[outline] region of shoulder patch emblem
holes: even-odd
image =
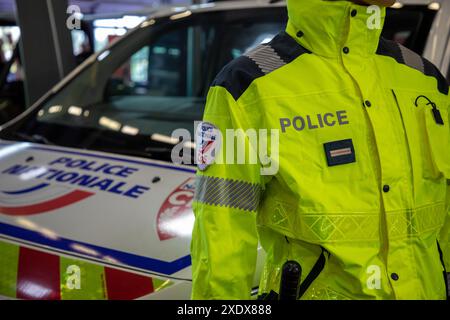
[[[196,158],[197,166],[200,171],[203,171],[214,162],[217,152],[220,150],[221,140],[220,130],[214,125],[210,123],[206,122],[202,122],[197,126],[196,133]]]

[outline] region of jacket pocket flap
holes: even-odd
[[[450,135],[449,122],[450,120],[448,114],[447,106],[442,102],[434,109],[425,110],[425,115],[427,135],[428,141],[432,155],[432,160],[437,169],[444,174],[447,179],[450,179]],[[440,115],[442,123],[438,120]]]

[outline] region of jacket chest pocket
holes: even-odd
[[[450,179],[450,135],[448,110],[443,108],[441,112],[444,123],[443,125],[437,125],[428,111],[426,117],[426,125],[428,142],[430,147],[431,155],[431,179],[442,175],[448,179]]]
[[[299,166],[304,174],[314,178],[315,183],[321,182],[335,184],[345,183],[347,185],[359,181],[367,179],[368,175],[368,162],[365,161],[368,153],[367,140],[364,127],[354,113],[348,111],[349,117],[349,123],[345,125],[310,132],[308,136],[303,138],[300,143],[303,146],[309,145],[309,147],[303,147],[299,152]]]
[[[367,145],[366,140],[359,127],[354,129],[349,126],[318,130],[311,132],[306,132],[302,135],[293,135],[281,136],[280,147],[281,162],[280,169],[283,175],[288,176],[289,183],[294,184],[302,182],[316,186],[331,183],[330,187],[335,184],[345,183],[347,185],[359,181],[367,179],[368,171],[367,162],[363,162],[363,155],[369,153],[366,151]]]
[[[392,92],[400,111],[406,133],[414,173],[421,176],[426,179],[435,180],[444,177],[450,180],[450,133],[448,108],[449,104],[446,98],[438,94],[418,94],[415,92],[410,92],[397,90]]]
[[[317,141],[318,151],[321,154],[320,159],[321,177],[323,182],[328,183],[343,183],[350,184],[357,181],[366,180],[368,176],[369,164],[367,158],[368,151],[367,140],[364,134],[364,129],[360,126],[349,126],[340,132],[332,134],[323,134],[316,137]]]

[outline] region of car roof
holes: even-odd
[[[126,15],[147,16],[149,19],[162,17],[186,11],[190,11],[196,13],[216,11],[257,8],[278,7],[286,7],[286,0],[228,0],[226,1],[219,1],[187,6],[163,6],[158,8],[154,7],[150,7],[139,10],[126,12],[118,14],[117,13],[101,14],[85,14],[82,19],[86,21],[92,21],[98,19],[120,18]],[[445,0],[400,0],[399,2],[404,5],[426,5],[435,2],[441,3]],[[0,25],[15,25],[16,21],[14,14],[10,13],[0,13]]]
[[[257,0],[245,0],[241,1],[227,1],[213,2],[201,4],[197,4],[188,6],[180,6],[164,7],[157,11],[154,15],[150,16],[150,18],[156,18],[168,16],[188,11],[195,13],[209,12],[216,11],[236,10],[240,9],[261,8],[266,8],[270,6],[275,7],[285,7],[287,2],[283,1]]]
[[[185,6],[179,6],[163,7],[147,17],[150,19],[153,18],[159,18],[182,13],[188,11],[195,13],[218,11],[236,10],[243,9],[278,7],[286,7],[286,0],[235,0],[233,1],[221,1]],[[427,5],[433,2],[442,3],[446,0],[399,0],[398,3],[405,5]]]

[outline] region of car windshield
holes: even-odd
[[[42,103],[42,107],[31,113],[13,127],[19,138],[28,137],[31,141],[80,148],[99,150],[146,157],[159,160],[170,161],[173,146],[179,143],[179,139],[171,136],[174,130],[182,128],[193,138],[194,122],[202,119],[208,89],[215,76],[225,64],[261,43],[267,42],[284,28],[287,20],[286,7],[276,7],[261,9],[221,11],[192,14],[184,19],[164,18],[148,21],[109,49],[104,51],[68,84]],[[383,36],[396,40],[421,53],[435,13],[423,7],[416,6],[399,10],[390,10]]]

